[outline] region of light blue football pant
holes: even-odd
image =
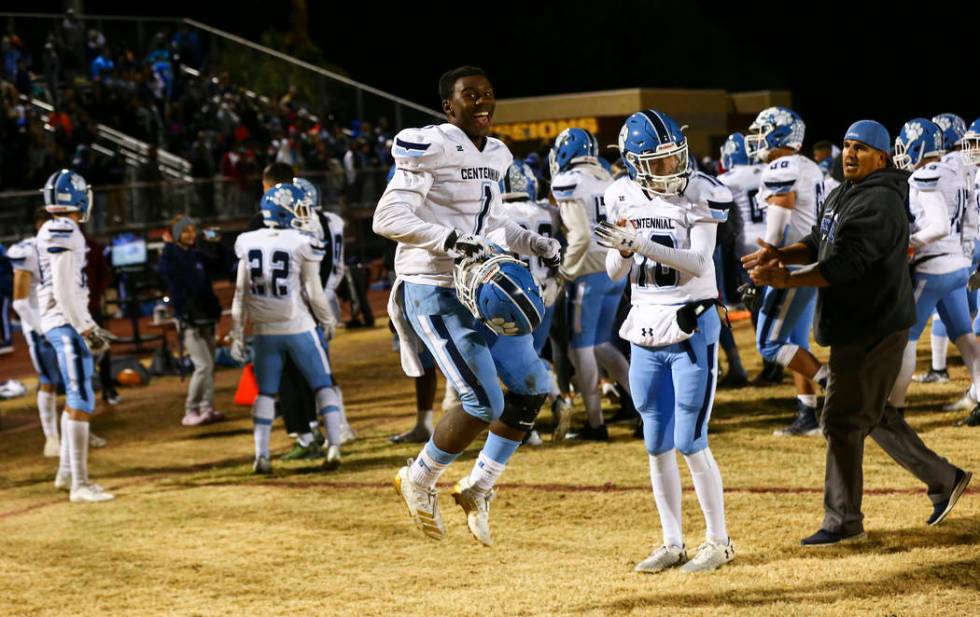
[[[400,287],[405,313],[414,331],[436,362],[447,381],[459,395],[465,412],[488,423],[499,419],[504,407],[504,400],[493,357],[477,321],[458,299],[454,289],[406,282]]]
[[[915,273],[913,280],[913,284],[916,307],[916,322],[910,333],[910,340],[914,341],[918,340],[934,310],[937,311],[942,320],[946,325],[946,332],[951,340],[955,340],[961,336],[971,331],[971,319],[966,287],[969,276],[968,268],[964,268],[945,274],[935,274]]]
[[[95,398],[92,383],[94,368],[93,358],[85,342],[76,330],[67,324],[45,331],[45,337],[55,350],[61,378],[65,386],[67,407],[90,414],[94,411]]]
[[[537,328],[532,333],[534,350],[539,356],[548,338],[555,311],[555,304],[545,308],[545,313],[541,322]]]
[[[604,271],[577,277],[569,287],[569,295],[567,305],[570,312],[568,323],[573,327],[569,345],[574,348],[593,347],[612,340],[616,314],[627,280],[612,281]]]
[[[798,349],[809,350],[809,340],[815,308],[816,288],[802,288],[780,289],[766,287],[763,296],[762,305],[757,324],[756,341],[758,350],[764,359],[771,362],[777,362],[784,367],[788,365]]]
[[[975,335],[980,336],[980,315],[978,315],[978,295],[980,291],[971,291],[967,289],[967,298],[969,309],[969,313],[973,321],[973,331]],[[932,328],[932,335],[938,337],[948,337],[948,328],[946,323],[942,319],[940,315],[936,312],[934,318]],[[975,272],[980,266],[980,240],[975,240],[972,262],[971,272]]]
[[[548,394],[551,389],[551,378],[547,365],[540,357],[534,347],[534,340],[532,334],[517,336],[499,336],[484,325],[478,324],[480,330],[486,340],[499,377],[509,391],[523,395]]]
[[[328,357],[320,334],[314,329],[297,334],[285,335],[255,335],[252,340],[255,374],[260,394],[274,398],[278,393],[285,356],[288,354],[302,373],[313,392],[334,386]]]
[[[633,344],[629,377],[633,401],[643,421],[644,443],[649,455],[659,455],[675,448],[685,455],[691,455],[705,449],[708,444],[708,425],[714,397],[717,377],[717,350],[721,324],[717,312],[713,309],[704,312],[698,320],[698,328],[692,337],[681,343],[658,347],[647,347]]]

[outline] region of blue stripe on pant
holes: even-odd
[[[289,354],[303,375],[311,389],[315,392],[321,389],[332,387],[333,383],[330,366],[322,340],[316,330],[312,329],[302,333],[286,335],[255,335],[252,340],[255,375],[260,393],[272,397],[278,393],[285,355]]]
[[[758,351],[767,361],[776,361],[780,348],[791,343],[803,349],[809,349],[809,339],[815,308],[816,288],[777,289],[766,286],[763,296],[762,304],[757,325],[756,340]]]
[[[401,287],[406,315],[414,331],[436,362],[445,378],[459,394],[464,409],[468,414],[490,423],[499,418],[504,408],[504,401],[492,355],[474,317],[459,301],[454,289],[406,282]]]
[[[648,453],[657,455],[675,448],[688,456],[708,447],[707,435],[717,376],[717,345],[721,324],[716,311],[708,310],[699,319],[699,328],[691,338],[681,343],[659,347],[648,347],[632,344],[629,378],[633,401],[643,420],[644,440]]]
[[[45,337],[51,344],[57,355],[60,375],[65,386],[67,407],[87,413],[93,413],[95,399],[92,384],[92,377],[94,373],[94,366],[92,356],[78,332],[70,326],[64,325],[52,329],[45,332]]]
[[[43,385],[56,385],[61,383],[61,378],[57,354],[53,346],[43,335],[33,333],[29,335],[28,348],[31,359],[39,378],[39,383]]]
[[[595,346],[612,340],[617,310],[626,285],[626,279],[619,281],[612,281],[604,271],[577,277],[570,287],[567,304],[569,315],[567,323],[571,325],[570,347],[579,348]]]
[[[517,336],[499,336],[480,323],[479,328],[487,343],[499,377],[509,391],[522,395],[545,394],[549,393],[551,388],[551,380],[548,368],[535,350],[532,334]]]
[[[966,287],[969,276],[967,267],[945,274],[932,274],[918,273],[914,275],[913,285],[916,307],[916,323],[910,332],[910,340],[918,340],[934,310],[938,312],[946,327],[950,339],[954,340],[971,331],[971,324]]]

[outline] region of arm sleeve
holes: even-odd
[[[50,254],[52,277],[52,286],[56,301],[73,328],[79,333],[84,333],[96,325],[89,314],[87,306],[78,301],[77,295],[73,293],[77,283],[73,280],[74,264],[74,259],[71,251],[65,251]]]
[[[568,272],[574,272],[583,258],[587,255],[591,242],[591,231],[588,217],[582,203],[576,200],[559,201],[559,210],[563,225],[566,230],[567,247],[561,269],[563,273]]]
[[[319,262],[313,261],[303,261],[301,268],[301,278],[306,297],[315,318],[320,323],[326,325],[331,325],[335,323],[334,317],[326,298],[319,276]]]
[[[27,326],[32,331],[39,333],[41,332],[40,318],[38,312],[32,307],[28,298],[21,298],[13,301],[11,305],[20,318],[21,322]]]
[[[766,231],[764,239],[767,242],[775,246],[781,246],[784,240],[786,230],[791,223],[793,209],[770,204],[767,210]]]
[[[231,310],[232,326],[233,330],[243,330],[247,317],[244,304],[244,295],[246,286],[249,285],[248,264],[243,258],[238,261],[236,284]]]
[[[608,276],[613,280],[618,280],[625,276],[629,271],[632,263],[632,257],[624,257],[616,250],[609,250],[607,254],[605,263]]]
[[[904,203],[879,203],[876,209],[868,203],[875,198],[869,195],[861,205],[855,204],[844,220],[839,221],[834,239],[828,251],[818,263],[818,269],[831,286],[844,285],[862,279],[872,265],[890,250],[900,241],[907,228],[904,223]],[[902,223],[899,226],[897,216],[882,212],[883,208],[891,208],[901,213]]]
[[[946,205],[942,196],[938,191],[923,191],[913,188],[912,190],[917,191],[917,200],[924,212],[924,221],[917,220],[919,230],[911,235],[910,243],[917,248],[935,241],[949,234],[951,229],[950,221],[947,215]]]
[[[453,230],[444,226],[423,221],[414,213],[421,205],[433,182],[432,174],[424,171],[410,171],[398,169],[386,189],[375,211],[372,228],[376,234],[404,244],[421,247],[433,251],[442,251],[447,238]]]
[[[716,241],[716,224],[707,222],[694,224],[690,233],[690,241],[691,247],[687,249],[675,249],[647,240],[643,241],[637,252],[661,264],[675,268],[696,277],[701,276],[713,265],[713,257]]]

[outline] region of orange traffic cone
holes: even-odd
[[[252,362],[244,366],[241,377],[234,396],[234,404],[240,406],[251,406],[255,401],[258,395],[258,388]]]

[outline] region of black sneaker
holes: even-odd
[[[608,430],[605,424],[595,427],[585,424],[582,428],[575,432],[568,435],[568,439],[596,441],[608,441]]]
[[[954,487],[949,497],[945,500],[934,504],[934,511],[927,521],[927,525],[934,526],[942,522],[950,513],[972,478],[972,473],[957,468],[955,479]]]
[[[789,426],[782,429],[778,429],[772,433],[775,436],[812,436],[820,434],[821,430],[816,414],[816,409],[802,404],[798,402],[798,409],[796,418]]]
[[[913,381],[920,383],[945,383],[950,381],[950,377],[948,373],[947,369],[935,369],[931,368],[926,374],[916,375],[912,377]]]
[[[980,426],[980,404],[977,404],[966,418],[962,419],[955,424],[958,426],[969,426],[971,427]]]
[[[801,541],[802,546],[808,548],[816,548],[860,541],[866,538],[866,533],[862,531],[852,534],[834,533],[821,529],[817,532]]]
[[[724,377],[724,378],[719,381],[718,386],[719,389],[737,389],[747,386],[749,383],[747,376],[744,371],[740,372],[734,372],[729,370]]]

